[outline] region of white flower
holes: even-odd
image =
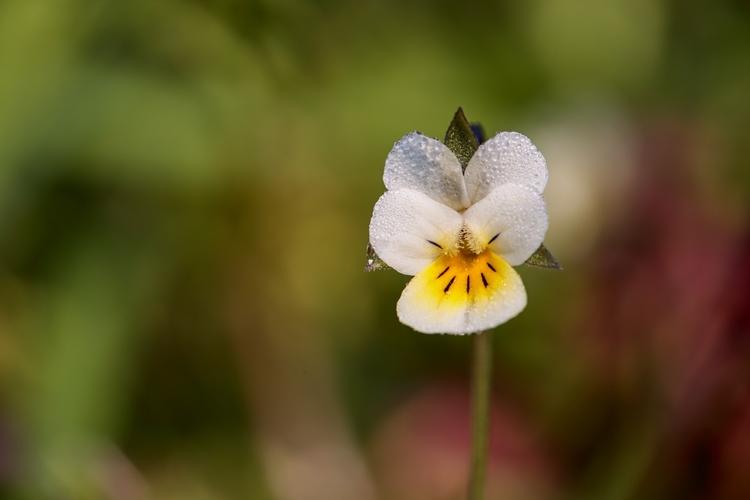
[[[524,263],[542,243],[548,224],[546,206],[541,194],[547,183],[548,175],[545,159],[527,137],[514,132],[498,134],[480,146],[463,172],[457,157],[441,142],[413,131],[395,144],[386,161],[384,179],[387,190],[376,203],[369,229],[371,245],[384,262],[402,274],[415,275],[405,288],[397,305],[397,313],[400,321],[420,332],[462,334],[478,332],[497,326],[520,313],[527,303],[526,292],[520,277],[512,267]]]

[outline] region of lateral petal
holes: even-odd
[[[416,132],[411,132],[397,142],[387,157],[383,179],[388,190],[410,189],[418,191],[441,203],[459,211],[469,207],[469,200],[460,163],[454,154],[441,142]]]
[[[501,132],[481,145],[468,164],[464,174],[467,191],[472,204],[476,203],[481,200],[497,187],[503,184],[510,183],[526,185],[541,193],[547,184],[548,172],[545,160],[543,156],[525,135],[515,132]]]
[[[415,276],[405,288],[397,305],[397,313],[401,322],[423,333],[467,334],[487,330],[507,321],[522,311],[527,303],[526,292],[520,277],[514,269],[489,249],[481,254],[467,259],[466,255],[443,256]]]
[[[527,260],[541,244],[548,226],[548,217],[544,200],[539,192],[525,185],[513,184],[505,184],[496,188],[479,202],[468,209],[464,214],[468,238],[473,247],[480,249],[488,247],[512,266],[521,264]]]
[[[369,230],[370,242],[378,256],[387,264],[399,272],[409,275],[414,275],[435,261],[444,251],[453,252],[457,249],[461,229],[463,222],[462,216],[452,209],[417,191],[410,189],[400,189],[395,191],[388,191],[379,199],[374,208]]]

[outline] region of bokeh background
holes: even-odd
[[[0,497],[15,499],[457,500],[463,498],[468,458],[468,386],[470,338],[420,335],[397,322],[394,306],[408,278],[392,271],[364,274],[368,225],[373,204],[381,194],[384,159],[395,141],[415,128],[441,139],[458,105],[489,132],[514,129],[530,137],[549,161],[550,180],[546,193],[551,223],[546,242],[564,266],[563,272],[521,268],[531,301],[524,313],[496,330],[489,499],[750,499],[750,242],[747,221],[750,186],[750,7],[745,1],[589,0],[472,1],[379,0],[1,0],[0,5]]]

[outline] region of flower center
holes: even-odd
[[[442,302],[460,304],[468,302],[486,301],[495,291],[503,286],[507,278],[508,264],[487,247],[476,254],[468,243],[459,247],[459,251],[452,255],[446,253],[441,256],[422,273],[426,279],[426,288],[429,294]]]
[[[464,254],[466,258],[479,255],[487,248],[489,244],[497,238],[497,235],[488,241],[483,241],[474,234],[464,225],[460,232],[458,246],[458,254]]]

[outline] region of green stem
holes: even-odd
[[[474,334],[474,344],[471,405],[472,427],[471,465],[469,474],[468,495],[468,500],[480,500],[484,498],[486,478],[489,434],[490,401],[492,362],[492,353],[491,332],[487,331]]]

